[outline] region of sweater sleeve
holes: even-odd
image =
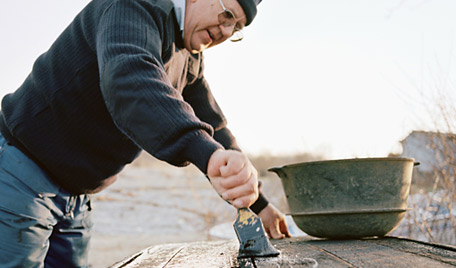
[[[96,52],[98,56],[100,75],[100,85],[106,106],[118,128],[142,148],[154,156],[171,164],[178,166],[186,165],[190,162],[195,164],[202,172],[206,173],[208,160],[214,151],[222,146],[212,138],[213,130],[211,125],[200,120],[195,114],[191,106],[183,99],[181,95],[171,84],[167,77],[161,57],[163,39],[167,37],[167,28],[164,24],[169,21],[168,14],[144,1],[126,1],[113,1],[112,5],[106,10],[98,25],[96,40]]]
[[[204,67],[202,54],[199,56],[199,63],[200,69],[198,73],[198,76],[192,79],[184,90],[183,95],[184,99],[191,105],[198,117],[203,121],[211,125],[215,129],[214,138],[226,149],[230,149],[240,151],[241,150],[237,143],[235,138],[227,127],[227,121],[222,111],[214,97],[207,82],[204,77],[203,72]]]
[[[227,127],[227,122],[223,113],[210,90],[209,86],[203,75],[203,65],[201,61],[201,69],[197,78],[185,88],[183,94],[184,98],[194,109],[197,116],[203,121],[212,125],[215,130],[214,138],[226,149],[241,151],[241,150],[237,143],[235,138],[231,132]],[[259,187],[260,191],[258,199],[250,208],[257,214],[263,210],[269,203],[267,199],[261,191],[261,181],[259,181]]]

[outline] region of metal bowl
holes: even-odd
[[[357,238],[373,236],[383,236],[395,228],[403,218],[407,209],[407,203],[411,182],[414,160],[410,158],[359,158],[355,159],[333,160],[301,163],[268,169],[281,178],[291,215],[298,226],[306,233],[313,236],[327,238]]]
[[[296,224],[307,234],[316,237],[338,239],[344,239],[379,236],[380,237],[385,235],[397,227],[405,216],[407,209],[379,209],[377,210],[364,210],[341,212],[331,212],[297,213],[291,215]]]

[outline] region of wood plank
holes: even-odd
[[[234,241],[221,241],[167,244],[150,247],[110,267],[113,268],[126,268],[159,267],[163,268],[170,267],[235,267],[237,264],[236,258],[239,245]]]
[[[390,237],[386,237],[382,239],[369,240],[368,242],[370,242],[385,246],[401,251],[415,254],[436,260],[438,261],[456,266],[456,247],[449,245],[445,245],[429,243],[416,241],[404,238]]]
[[[232,256],[237,256],[239,247],[239,244],[232,240],[230,241],[215,241],[195,243],[191,243],[184,247],[171,259],[169,261],[163,268],[174,267],[193,267],[197,268],[206,267],[232,267],[234,261]]]
[[[255,258],[255,263],[257,268],[282,267],[321,267],[342,268],[353,267],[353,266],[329,252],[323,250],[308,243],[311,238],[289,238],[291,239],[279,240],[271,240],[272,244],[282,253],[278,257],[272,258]]]
[[[145,249],[134,255],[126,258],[110,267],[111,268],[124,268],[155,267],[162,267],[180,251],[181,251],[184,246],[183,244],[164,244],[150,247]]]
[[[411,267],[417,268],[440,267],[453,267],[455,266],[426,257],[398,250],[382,245],[373,243],[363,240],[320,240],[316,241],[309,241],[309,243],[327,251],[335,255],[356,267],[395,267],[399,268],[402,267],[406,268]]]
[[[155,267],[166,268],[170,267],[177,268],[189,268],[193,267],[202,268],[206,267],[229,268],[258,268],[287,267],[327,267],[331,268],[374,267],[412,267],[416,268],[427,267],[454,267],[456,260],[456,248],[435,246],[414,241],[395,238],[355,240],[325,240],[306,237],[299,237],[280,240],[271,240],[271,242],[281,253],[278,257],[270,258],[237,259],[239,244],[237,240],[200,242],[173,244],[167,244],[150,247],[119,263],[111,268],[130,268]]]

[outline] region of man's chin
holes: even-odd
[[[202,44],[198,47],[200,48],[194,48],[186,49],[193,54],[197,54],[203,51],[209,47],[210,47],[210,44],[205,45],[203,44]]]

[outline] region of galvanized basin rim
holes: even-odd
[[[304,216],[325,215],[337,215],[356,214],[379,213],[392,213],[396,212],[398,213],[405,212],[409,210],[411,210],[411,208],[402,209],[402,208],[393,208],[389,209],[364,209],[348,211],[329,211],[311,212],[291,213],[286,215],[295,216]]]
[[[274,172],[274,170],[282,168],[291,167],[296,167],[312,165],[320,165],[322,164],[327,165],[332,163],[345,162],[345,163],[362,161],[363,162],[367,162],[388,161],[410,161],[414,162],[414,158],[390,157],[379,157],[375,158],[359,158],[345,159],[327,160],[315,161],[305,162],[293,164],[285,165],[280,167],[276,167],[270,168],[267,170]]]

